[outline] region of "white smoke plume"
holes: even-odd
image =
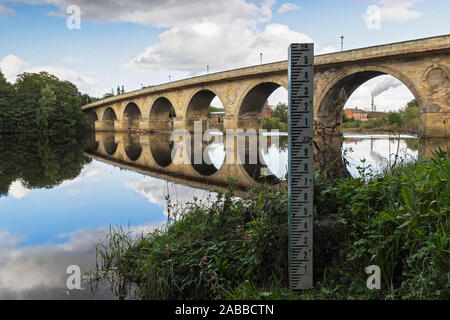
[[[393,77],[387,77],[381,82],[376,85],[373,89],[371,93],[371,94],[373,98],[379,95],[385,91],[391,88],[395,88],[400,86],[401,84],[402,86],[402,82]]]

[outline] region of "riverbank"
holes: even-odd
[[[417,132],[412,131],[408,130],[390,130],[382,128],[378,129],[377,128],[371,129],[351,128],[346,128],[342,130],[343,134],[380,134],[389,135],[389,133],[393,137],[400,135],[409,135],[418,137],[417,136]]]
[[[108,282],[114,287],[120,298],[163,299],[448,299],[450,295],[449,274],[450,226],[448,222],[450,191],[449,179],[450,160],[442,151],[431,160],[401,165],[377,175],[361,167],[361,179],[348,177],[325,181],[316,173],[314,180],[315,225],[314,234],[314,260],[315,288],[296,295],[287,289],[287,188],[277,190],[267,187],[252,190],[245,198],[234,198],[232,186],[228,192],[206,201],[196,201],[179,208],[168,201],[168,211],[172,221],[167,227],[147,233],[137,235],[113,228],[107,239],[99,245],[97,267],[90,275],[93,283]],[[367,290],[365,267],[375,264],[381,268],[381,290]]]

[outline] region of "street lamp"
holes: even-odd
[[[262,66],[263,53],[260,53],[260,63]]]
[[[344,36],[343,35],[340,37],[341,41],[341,51],[343,51],[344,41]]]

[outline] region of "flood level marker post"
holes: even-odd
[[[288,185],[289,209],[288,221],[289,229],[289,285],[292,290],[299,290],[312,288],[313,280],[313,170],[314,166],[313,131],[313,119],[314,106],[313,102],[314,76],[314,45],[310,43],[290,44],[289,50],[288,71],[289,86],[288,91],[289,98],[288,114],[289,140]]]

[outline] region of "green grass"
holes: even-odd
[[[443,152],[438,152],[432,160],[405,164],[376,175],[367,168],[360,168],[361,177],[324,180],[319,174],[315,174],[314,289],[294,293],[287,289],[287,189],[265,187],[249,192],[245,198],[234,198],[232,189],[209,201],[194,201],[184,207],[168,206],[174,221],[162,229],[136,237],[120,229],[112,230],[105,242],[98,246],[98,263],[91,275],[93,282],[109,282],[121,298],[160,299],[448,299],[450,295],[449,225],[448,221],[450,190],[449,180],[450,160]],[[382,290],[367,290],[365,267],[373,264],[381,267]]]

